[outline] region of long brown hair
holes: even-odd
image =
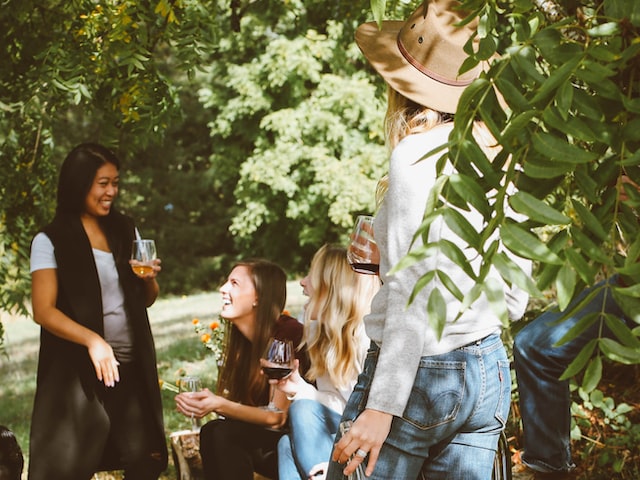
[[[256,291],[257,301],[255,312],[256,321],[254,341],[250,342],[232,323],[226,337],[224,363],[220,370],[217,385],[217,393],[226,397],[230,400],[253,406],[266,404],[268,397],[268,382],[265,376],[261,374],[261,369],[259,361],[269,339],[273,334],[276,322],[284,309],[286,301],[286,274],[282,268],[275,263],[262,259],[249,259],[237,263],[233,268],[240,266],[248,268]]]

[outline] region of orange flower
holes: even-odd
[[[199,323],[199,319],[198,318],[194,318],[192,321],[193,326],[194,325],[197,325]]]
[[[206,333],[201,335],[201,339],[202,343],[207,343],[209,342],[211,338],[210,334]]]
[[[218,321],[213,321],[210,325],[210,329],[213,330],[218,329],[220,325]]]

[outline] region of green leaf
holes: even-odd
[[[560,258],[535,236],[521,228],[512,224],[506,224],[501,227],[501,237],[505,246],[515,254],[522,257],[553,264],[563,264],[562,258]]]
[[[412,304],[419,292],[429,284],[435,277],[436,271],[432,270],[427,272],[419,278],[414,286],[410,296],[409,297],[407,304],[408,305]]]
[[[614,334],[618,340],[628,347],[636,349],[640,349],[640,340],[633,335],[631,331],[623,321],[617,316],[611,314],[605,313],[605,322],[607,326]]]
[[[585,345],[563,373],[559,379],[562,380],[566,380],[572,377],[582,370],[585,366],[591,357],[594,351],[596,345],[598,341],[597,339],[592,339]]]
[[[442,333],[446,324],[446,314],[447,316],[446,302],[440,292],[436,287],[430,294],[427,305],[427,313],[429,325],[435,330],[438,339],[442,338]]]
[[[512,67],[525,83],[534,84],[541,84],[545,81],[545,77],[540,73],[536,67],[536,51],[530,46],[507,47],[506,51],[510,54],[513,61]]]
[[[510,258],[504,252],[500,252],[493,256],[493,264],[505,281],[509,284],[513,284],[527,292],[532,296],[540,298],[544,296],[542,293],[537,287],[533,281],[530,274],[526,273]]]
[[[605,265],[612,265],[612,259],[597,245],[586,235],[578,229],[573,226],[570,231],[571,236],[576,245],[581,251],[592,259]]]
[[[547,161],[528,157],[530,158],[525,159],[524,165],[524,172],[530,177],[536,179],[549,179],[561,176],[573,171],[574,167],[572,164],[556,161]]]
[[[616,22],[610,22],[601,24],[587,30],[587,35],[594,37],[599,37],[617,35],[620,31],[620,25]]]
[[[564,139],[552,135],[544,132],[538,132],[532,136],[533,146],[535,150],[549,159],[567,163],[578,164],[586,163],[594,161],[599,157],[599,153],[587,151],[580,147],[570,143]]]
[[[567,116],[559,111],[559,105],[557,108],[552,106],[544,109],[542,117],[549,125],[559,131],[571,136],[575,139],[587,142],[592,142],[596,140],[596,136],[591,129],[581,118],[574,115]]]
[[[582,382],[582,389],[588,393],[595,389],[599,383],[602,377],[602,361],[600,356],[596,354],[589,362],[585,371],[584,376]]]
[[[436,270],[436,274],[438,278],[443,284],[447,289],[457,300],[462,301],[464,297],[464,294],[460,290],[456,284],[446,273],[441,270]]]
[[[555,99],[558,107],[558,111],[565,121],[569,118],[570,114],[569,113],[572,107],[574,87],[571,81],[566,81],[557,91]]]
[[[444,210],[443,214],[445,222],[447,225],[453,232],[470,246],[477,250],[480,246],[480,236],[473,226],[470,224],[462,214],[453,208],[449,208]]]
[[[563,265],[558,273],[555,284],[556,288],[558,305],[561,311],[564,311],[568,306],[573,297],[576,285],[576,271],[568,264]]]
[[[568,81],[582,59],[581,56],[575,56],[564,63],[558,68],[550,74],[550,75],[537,91],[531,102],[534,104],[543,102],[548,98],[554,96],[557,89],[566,82]]]
[[[585,259],[580,255],[580,253],[572,249],[566,249],[564,252],[566,258],[570,265],[574,268],[576,272],[580,277],[583,282],[587,284],[591,284],[593,280],[595,273],[595,269],[589,265]]]
[[[547,204],[528,193],[523,191],[518,191],[509,198],[509,203],[514,210],[525,215],[532,220],[543,224],[552,225],[569,224],[571,219],[551,207]]]
[[[517,87],[512,83],[503,77],[497,77],[495,80],[497,87],[505,100],[514,111],[519,111],[524,112],[531,111],[531,104]],[[533,112],[537,114],[539,112]]]
[[[475,180],[463,174],[454,174],[449,177],[449,183],[456,193],[483,215],[484,218],[488,218],[491,214],[493,210],[487,202],[487,196],[485,192],[480,186],[477,180]]]
[[[370,0],[370,4],[374,19],[377,23],[379,27],[381,27],[384,16],[386,5],[386,0]]]
[[[599,342],[601,351],[610,359],[617,362],[629,365],[634,364],[640,364],[640,349],[635,349],[627,347],[612,339],[606,338],[599,339]]]
[[[514,138],[523,133],[523,131],[539,113],[535,110],[527,110],[517,115],[509,121],[506,128],[500,137],[500,144],[508,146]]]
[[[599,312],[591,312],[580,318],[553,346],[561,346],[572,340],[577,338],[597,321],[599,320],[600,316]],[[570,310],[563,313],[562,317],[552,324],[556,325],[560,324],[572,315],[572,313],[579,313],[578,309],[574,306]],[[579,303],[584,304],[584,301]]]
[[[494,314],[500,319],[502,324],[506,327],[509,325],[509,317],[503,287],[496,279],[487,278],[483,284],[483,290]]]
[[[617,288],[616,291],[621,294],[624,295],[636,298],[640,298],[640,284],[636,284],[628,287]]]
[[[608,239],[608,235],[604,228],[590,210],[589,210],[580,202],[576,199],[572,199],[572,204],[578,215],[578,216],[590,232],[595,234],[601,241],[605,241]]]

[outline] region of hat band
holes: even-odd
[[[397,44],[401,54],[412,66],[425,75],[438,82],[447,85],[457,87],[465,87],[471,84],[474,79],[466,81],[461,81],[451,80],[428,69],[417,61],[408,51],[404,46],[399,35],[397,36]]]

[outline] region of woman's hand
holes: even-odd
[[[373,473],[381,448],[391,429],[392,415],[377,410],[365,409],[353,423],[350,429],[333,448],[332,460],[340,463],[344,463],[351,459],[343,471],[344,475],[348,475],[355,471],[356,467],[368,456],[368,461],[365,473],[368,477]],[[363,455],[355,454],[363,451]]]
[[[299,361],[297,358],[294,362],[294,367],[291,373],[286,377],[282,379],[276,380],[270,380],[270,383],[275,383],[277,388],[284,393],[289,397],[293,397],[298,393],[301,388],[301,385],[306,382],[302,378],[299,373]]]
[[[96,334],[88,343],[87,347],[89,355],[93,364],[98,380],[103,382],[105,386],[112,387],[120,380],[118,367],[119,363],[116,359],[112,348],[103,338]]]
[[[221,398],[213,393],[207,388],[204,388],[203,390],[195,392],[184,392],[176,395],[174,399],[176,404],[177,410],[188,417],[202,418],[208,414],[216,411],[217,406],[220,402]]]
[[[153,280],[157,277],[161,270],[161,259],[157,258],[147,262],[141,262],[137,260],[133,259],[128,260],[131,266],[144,265],[151,266],[151,270],[141,275],[136,273],[137,276],[147,281]]]

